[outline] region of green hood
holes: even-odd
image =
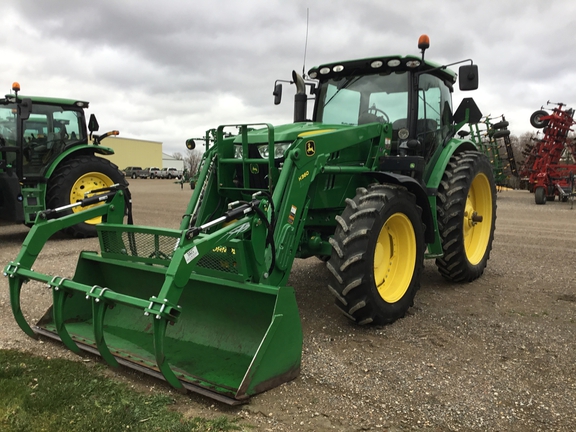
[[[323,123],[313,122],[304,122],[300,123],[296,123],[274,126],[274,138],[275,142],[291,142],[297,139],[299,135],[304,134],[307,136],[313,136],[324,132],[350,128],[352,126],[346,125],[328,125]],[[264,144],[268,143],[268,128],[263,128],[259,129],[253,130],[248,133],[248,144]],[[234,141],[236,143],[242,143],[242,136],[237,136]]]

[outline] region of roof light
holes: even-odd
[[[370,65],[373,69],[380,68],[383,64],[383,62],[379,60],[375,60],[377,61],[373,61]]]
[[[20,91],[20,84],[18,82],[14,82],[12,85],[12,90],[16,92]]]
[[[330,68],[326,67],[323,68],[319,70],[320,74],[324,74],[323,75],[330,73]]]
[[[309,77],[313,79],[315,79],[317,76],[317,72],[315,71],[311,72],[310,71]]]
[[[418,60],[409,60],[411,61],[407,61],[406,64],[407,67],[414,68],[420,66],[421,62]]]
[[[400,65],[401,63],[399,59],[392,59],[387,62],[387,66],[392,67],[396,67]]]
[[[342,65],[337,65],[333,67],[333,71],[336,72],[340,72],[344,70],[344,66]]]
[[[430,44],[430,40],[428,36],[429,35],[424,34],[420,36],[418,42],[418,48],[422,50],[425,50],[429,48]]]

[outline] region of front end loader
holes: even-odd
[[[113,186],[75,205],[82,206],[97,200],[104,204],[71,214],[55,209],[40,213],[17,258],[6,266],[13,312],[19,325],[29,336],[44,335],[61,340],[70,350],[96,352],[112,366],[124,365],[164,379],[175,388],[192,390],[234,405],[254,395],[297,377],[301,366],[302,332],[294,290],[286,284],[295,258],[317,257],[326,262],[330,277],[326,287],[345,316],[361,325],[390,323],[404,316],[419,289],[424,258],[433,258],[445,279],[458,282],[471,282],[482,275],[490,255],[496,218],[495,186],[491,164],[471,141],[454,137],[463,125],[479,121],[481,114],[471,98],[453,113],[451,94],[457,75],[445,66],[423,60],[429,39],[420,38],[421,56],[388,56],[326,64],[311,69],[306,79],[294,72],[292,81],[296,86],[294,122],[286,125],[248,124],[219,126],[209,140],[197,183],[178,230],[124,224],[127,189]],[[103,223],[96,226],[101,250],[81,252],[74,275],[47,275],[30,269],[51,234],[84,218],[102,217]],[[29,326],[20,307],[21,285],[28,280],[46,283],[53,294],[53,306],[37,324]],[[460,89],[469,90],[478,86],[476,65],[460,66]],[[277,83],[274,93],[280,104],[282,83]],[[315,102],[310,120],[306,111],[309,99]]]

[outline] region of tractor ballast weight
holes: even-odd
[[[424,258],[435,258],[438,269],[447,280],[469,282],[482,275],[491,251],[496,214],[495,187],[491,165],[472,141],[453,138],[457,131],[470,120],[470,108],[460,111],[462,118],[454,124],[450,93],[457,76],[446,67],[424,61],[424,42],[421,56],[392,56],[328,64],[309,70],[314,81],[292,74],[298,88],[294,123],[278,126],[267,124],[223,125],[207,134],[207,149],[192,196],[178,230],[123,224],[127,189],[111,188],[90,199],[100,199],[103,205],[60,217],[57,210],[41,214],[16,259],[7,266],[13,312],[21,328],[30,335],[42,334],[61,340],[70,350],[97,352],[112,366],[122,364],[162,378],[175,388],[192,390],[232,404],[297,377],[301,365],[302,331],[293,288],[286,286],[294,259],[316,256],[326,262],[329,273],[328,290],[345,316],[360,324],[388,324],[402,317],[412,305],[419,286]],[[81,253],[74,276],[52,276],[30,270],[48,236],[79,220],[99,216],[104,220],[97,228],[101,251]],[[21,285],[28,279],[47,283],[53,294],[53,307],[35,326],[29,326],[20,308]],[[477,68],[465,65],[459,73],[465,89],[477,87]],[[309,91],[315,100],[314,113],[309,121],[303,98]],[[275,85],[276,102],[280,102],[281,86]]]

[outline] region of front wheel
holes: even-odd
[[[476,151],[466,151],[452,156],[438,188],[437,197],[438,226],[444,252],[443,257],[436,259],[436,265],[444,278],[457,282],[470,282],[481,276],[487,264],[492,246],[496,216],[496,188],[492,168],[486,156]]]
[[[337,225],[335,233],[330,242],[334,248],[327,266],[333,276],[328,288],[336,298],[336,303],[346,316],[359,324],[387,324],[403,317],[408,309],[412,306],[415,295],[420,285],[420,275],[423,267],[424,247],[424,227],[421,220],[421,208],[417,206],[415,197],[404,188],[390,185],[373,185],[368,188],[359,188],[354,199],[346,199],[347,206],[342,215],[336,217]]]
[[[127,185],[125,178],[115,165],[105,159],[92,155],[73,155],[55,170],[49,181],[46,200],[48,208],[58,208],[78,201],[92,195],[89,191],[109,187],[115,184]],[[102,217],[97,217],[64,229],[65,233],[77,238],[93,237],[97,235],[95,225],[101,222]],[[68,214],[78,212],[91,207],[75,207],[61,214]]]

